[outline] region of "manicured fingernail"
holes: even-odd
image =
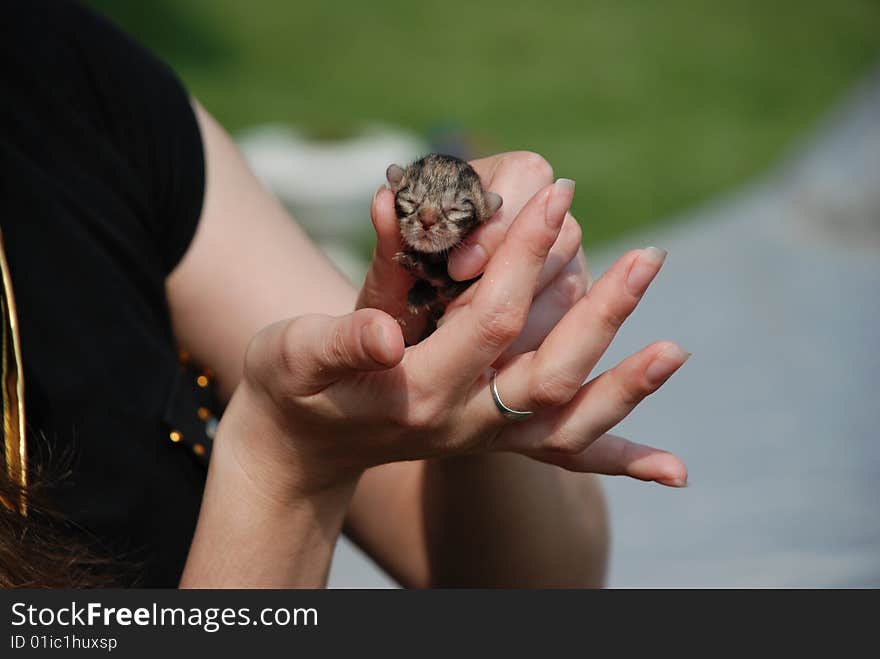
[[[449,262],[449,274],[454,279],[460,281],[475,277],[482,271],[489,259],[487,252],[479,243],[474,243],[453,252]]]
[[[547,206],[545,220],[548,226],[554,229],[558,228],[564,220],[566,210],[568,210],[575,187],[575,181],[564,178],[559,178],[554,184]]]
[[[386,336],[381,323],[375,322],[370,322],[362,327],[361,335],[362,343],[366,352],[372,359],[380,364],[387,364],[391,362],[393,357],[389,340]]]
[[[650,362],[645,371],[645,376],[651,386],[659,386],[667,379],[689,359],[692,354],[686,352],[676,345],[672,344],[663,350]]]
[[[651,246],[643,249],[641,253],[631,267],[626,281],[626,285],[631,294],[639,296],[643,294],[659,270],[665,260],[667,254],[666,250]]]

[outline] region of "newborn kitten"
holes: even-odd
[[[430,154],[411,164],[405,169],[393,164],[386,171],[387,181],[395,195],[395,206],[405,250],[396,254],[393,259],[417,279],[409,292],[407,301],[410,312],[415,315],[427,313],[428,323],[424,336],[430,334],[436,327],[436,323],[448,303],[479,278],[458,282],[448,276],[447,263],[449,250],[460,244],[470,231],[493,216],[501,206],[503,200],[498,194],[483,190],[478,175],[467,162],[450,156]]]

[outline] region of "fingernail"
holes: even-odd
[[[673,344],[660,352],[651,362],[647,367],[645,371],[645,376],[651,386],[659,386],[666,380],[691,357],[691,353],[684,352],[678,345]]]
[[[460,281],[472,278],[479,275],[489,259],[487,252],[478,242],[453,252],[449,262],[449,274],[454,279]]]
[[[547,206],[545,220],[548,226],[554,229],[560,227],[565,218],[565,213],[570,205],[572,196],[575,188],[575,181],[564,178],[560,178],[555,181]]]
[[[658,479],[657,482],[664,485],[671,487],[678,488],[686,488],[690,486],[689,480],[685,479]]]
[[[638,296],[643,294],[659,270],[665,260],[667,255],[667,251],[656,247],[651,246],[644,249],[631,267],[626,281],[626,285],[631,294]]]
[[[387,364],[391,362],[392,358],[392,350],[388,339],[380,323],[372,322],[363,326],[361,333],[362,343],[368,355],[375,361],[381,364]]]
[[[576,183],[574,180],[565,178],[560,178],[555,181],[555,186],[559,189],[568,191],[572,191],[575,189]]]

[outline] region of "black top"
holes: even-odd
[[[188,249],[200,215],[204,185],[204,164],[199,130],[186,93],[174,73],[104,19],[77,4],[58,0],[0,0],[0,219],[17,303],[25,373],[26,415],[31,453],[69,460],[72,469],[55,501],[60,512],[99,538],[104,551],[136,569],[135,584],[158,587],[176,586],[188,550],[204,483],[204,423],[198,418],[200,388],[182,373],[170,326],[163,281]],[[184,441],[169,440],[172,429],[182,433]]]

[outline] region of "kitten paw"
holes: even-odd
[[[401,251],[395,254],[392,260],[410,273],[415,274],[419,273],[421,269],[421,264],[419,260],[410,253]]]
[[[445,303],[449,303],[464,292],[474,283],[479,279],[479,277],[463,281],[457,281],[447,278],[447,281],[442,288],[439,289],[438,294],[438,298]]]
[[[407,298],[408,310],[414,315],[428,309],[432,308],[437,301],[437,290],[425,280],[418,280],[409,291]]]

